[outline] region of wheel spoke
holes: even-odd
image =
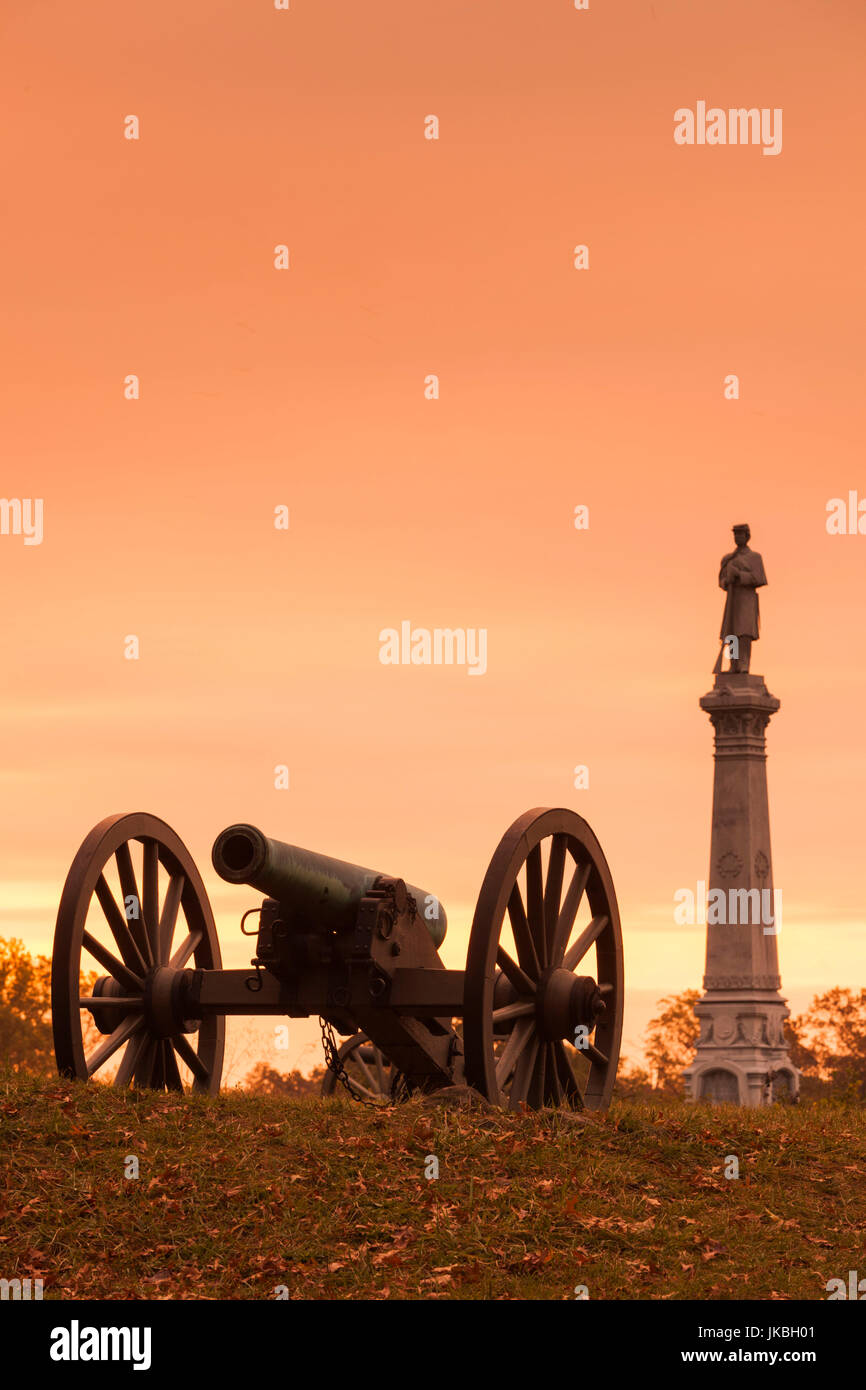
[[[562,1106],[564,1094],[562,1084],[559,1074],[555,1047],[554,1043],[547,1043],[547,1049],[548,1055],[546,1072],[548,1097],[553,1106]]]
[[[146,1031],[141,1031],[129,1041],[112,1085],[116,1088],[121,1089],[129,1085],[142,1052],[147,1043],[148,1037]]]
[[[530,1015],[535,1013],[535,1004],[531,1001],[519,1001],[494,1010],[492,1016],[494,1025],[501,1024],[508,1021]]]
[[[496,1082],[498,1087],[501,1091],[535,1030],[532,1021],[527,1019],[517,1022],[511,1032],[501,1054],[496,1063]]]
[[[590,1060],[592,1062],[597,1065],[606,1066],[609,1058],[594,1045],[590,1043],[585,1049],[581,1049]]]
[[[129,919],[131,931],[142,955],[149,967],[154,964],[147,933],[144,926],[143,909],[132,863],[128,842],[123,842],[115,852],[115,859],[120,880],[125,910],[127,902],[131,897],[137,905],[138,916]]]
[[[537,980],[541,972],[538,958],[521,896],[519,885],[515,883],[508,901],[507,908],[520,965],[533,979]]]
[[[527,1045],[524,1049],[515,1069],[514,1077],[509,1094],[509,1109],[517,1109],[520,1103],[526,1100],[534,1072],[536,1060],[539,1048],[539,1037],[533,1028]]]
[[[147,838],[143,843],[143,895],[142,912],[145,930],[150,945],[152,960],[158,961],[159,923],[159,862],[157,841]],[[160,1061],[159,1054],[156,1059],[158,1065]]]
[[[168,1090],[183,1092],[183,1085],[171,1039],[164,1039],[166,1085]]]
[[[110,887],[101,873],[95,886],[95,893],[124,963],[129,969],[144,976],[147,967],[133,935],[130,930],[128,921],[118,906]]]
[[[556,1070],[563,1089],[565,1102],[570,1104],[579,1109],[584,1109],[583,1099],[577,1081],[565,1050],[561,1041],[555,1041],[552,1046],[554,1051]]]
[[[533,995],[536,991],[536,986],[505,950],[501,945],[497,947],[496,962],[520,995]]]
[[[90,1057],[86,1059],[87,1077],[91,1077],[131,1036],[143,1028],[143,1019],[139,1016],[123,1019],[108,1038],[94,1050]]]
[[[151,1084],[155,1090],[165,1090],[165,1040],[160,1038],[157,1042],[153,1064]]]
[[[189,933],[185,940],[180,945],[171,959],[170,964],[171,968],[178,970],[182,969],[202,941],[202,934],[199,930]]]
[[[581,865],[576,864],[560,911],[551,938],[551,964],[556,965],[562,960],[592,868],[591,864]]]
[[[184,1035],[180,1034],[171,1039],[175,1050],[196,1078],[204,1082],[208,1080],[210,1074],[207,1068],[190,1045]]]
[[[567,841],[566,835],[556,834],[552,837],[544,895],[544,927],[546,958],[548,964],[555,964],[556,959],[552,951],[560,909]],[[542,1049],[543,1056],[546,1049]]]
[[[527,910],[528,922],[542,970],[547,966],[546,944],[544,929],[544,911],[541,850],[540,845],[536,845],[529,853],[526,862],[527,892]]]
[[[355,1092],[364,1096],[372,1100],[377,1100],[381,1099],[382,1093],[376,1089],[372,1089],[355,1080],[352,1080],[352,1087]]]
[[[372,1073],[364,1060],[359,1054],[359,1049],[356,1049],[348,1060],[354,1063],[363,1074],[371,1088],[375,1089],[376,1083]]]
[[[537,1055],[533,1069],[527,1093],[527,1102],[533,1109],[540,1109],[544,1102],[545,1076],[547,1053],[547,1045],[541,1042],[537,1050]]]
[[[178,912],[186,880],[185,875],[179,874],[171,877],[166,893],[159,925],[158,942],[158,963],[166,963],[169,959],[172,941],[176,927]]]
[[[375,1060],[377,1072],[377,1078],[380,1090],[383,1095],[386,1094],[387,1089],[384,1071],[382,1053],[377,1047],[375,1050]]]
[[[572,971],[597,939],[608,924],[608,917],[603,915],[593,919],[569,949],[562,964],[566,970]]]
[[[152,1083],[155,1058],[161,1040],[151,1035],[147,1035],[146,1040],[134,1072],[133,1085],[138,1088],[143,1089],[151,1088]]]
[[[85,931],[82,937],[82,945],[123,987],[133,994],[142,992],[144,983],[142,978],[132,972],[90,933]]]

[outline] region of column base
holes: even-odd
[[[800,1074],[790,1059],[783,1032],[783,1021],[790,1014],[785,1001],[774,991],[756,989],[731,991],[708,991],[694,1008],[702,1027],[695,1058],[684,1073],[687,1099],[691,1101],[707,1100],[716,1103],[730,1103],[757,1108],[782,1100],[795,1101],[799,1098]]]

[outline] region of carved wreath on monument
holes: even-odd
[[[725,879],[734,879],[739,875],[743,867],[743,861],[734,851],[729,851],[721,855],[717,863],[717,870],[720,876]]]

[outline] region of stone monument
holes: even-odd
[[[713,688],[698,701],[714,725],[715,755],[704,994],[694,1008],[701,1026],[696,1056],[684,1073],[689,1100],[708,1099],[756,1107],[799,1094],[799,1074],[790,1060],[782,1023],[790,1013],[780,992],[777,940],[782,920],[781,895],[773,886],[766,766],[766,727],[781,702],[769,692],[762,676],[750,674],[751,646],[759,636],[758,588],[767,583],[761,556],[749,548],[749,526],[733,527],[736,549],[723,557],[718,581],[726,596]],[[723,656],[729,657],[729,671],[722,672]]]

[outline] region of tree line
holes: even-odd
[[[802,1099],[834,1098],[862,1104],[866,1101],[866,991],[837,987],[815,996],[806,1012],[784,1023],[792,1062],[801,1072]],[[21,940],[0,938],[0,1062],[13,1072],[55,1075],[50,1002],[51,959],[43,955],[31,956]],[[662,998],[645,1034],[646,1065],[635,1065],[622,1058],[615,1093],[623,1097],[659,1099],[681,1097],[684,1093],[682,1073],[694,1055],[700,1026],[692,1009],[700,994],[694,989]],[[284,1074],[261,1061],[247,1075],[241,1088],[256,1094],[291,1096],[318,1094],[325,1068],[321,1066],[305,1077],[298,1071]],[[82,991],[90,993],[96,978],[96,972],[82,978]],[[99,1035],[92,1029],[94,1043]]]
[[[854,990],[838,986],[815,996],[805,1012],[783,1023],[791,1060],[801,1073],[801,1099],[808,1100],[833,1098],[862,1104],[866,1099],[866,989]],[[615,1094],[633,1098],[683,1097],[685,1090],[682,1073],[694,1056],[700,1028],[693,1007],[701,995],[695,989],[662,998],[657,1005],[657,1013],[646,1029],[644,1044],[646,1066],[638,1066],[621,1059]]]

